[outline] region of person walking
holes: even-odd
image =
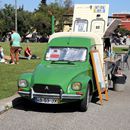
[[[10,52],[11,60],[11,64],[16,64],[14,63],[19,64],[19,49],[22,47],[20,45],[21,39],[20,35],[14,30],[16,29],[12,29],[11,39]]]

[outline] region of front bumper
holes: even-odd
[[[37,93],[32,90],[34,89],[31,89],[31,92],[19,91],[18,92],[21,96],[26,97],[30,97],[32,99],[39,97],[42,98],[47,98],[56,99],[65,100],[63,99],[72,100],[80,100],[81,99],[81,95],[71,94],[59,94],[45,93]]]

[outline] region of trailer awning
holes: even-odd
[[[104,37],[109,37],[114,31],[121,23],[121,20],[117,19],[113,19],[113,20],[109,26],[107,28],[103,36]]]

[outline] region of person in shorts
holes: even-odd
[[[11,40],[10,54],[11,58],[11,64],[16,64],[14,63],[18,64],[19,62],[19,49],[21,48],[20,41],[21,43],[21,38],[19,34],[14,30],[16,29],[12,29]]]

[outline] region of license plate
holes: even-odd
[[[50,104],[58,104],[59,102],[59,100],[57,99],[44,98],[39,97],[35,97],[35,102],[39,103]]]

